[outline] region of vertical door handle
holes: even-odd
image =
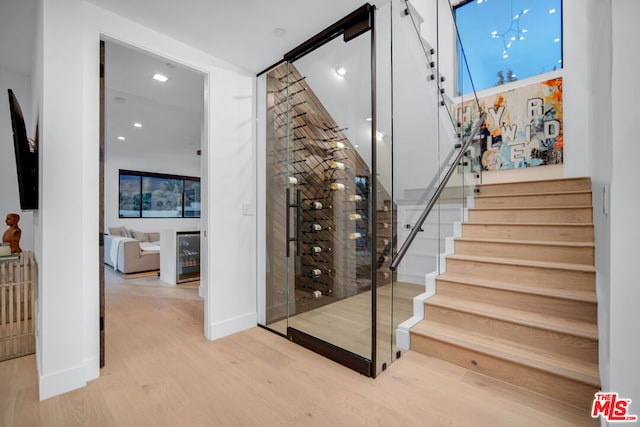
[[[298,188],[296,191],[296,202],[292,205],[291,200],[290,188],[286,188],[286,257],[290,257],[290,242],[296,242],[296,254],[298,257],[301,253],[300,243],[301,237],[301,214],[300,191]],[[291,221],[291,208],[296,208],[295,229],[295,237],[291,237],[289,236]]]

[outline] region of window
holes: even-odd
[[[460,3],[454,10],[456,23],[468,65],[468,72],[458,41],[458,94],[471,93],[472,89],[469,73],[477,91],[562,68],[562,0],[473,0]]]
[[[195,177],[187,177],[153,173],[119,170],[119,218],[200,218],[200,179]]]

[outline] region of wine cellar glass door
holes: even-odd
[[[332,30],[326,29],[327,39],[319,42],[317,37],[286,55],[286,61],[266,73],[266,172],[267,176],[266,217],[267,269],[265,299],[266,326],[315,351],[368,375],[375,375],[372,369],[374,356],[374,318],[375,271],[373,267],[375,230],[373,165],[372,98],[372,40],[373,8],[366,5]]]

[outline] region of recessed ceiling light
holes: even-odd
[[[273,34],[277,37],[280,37],[286,34],[286,29],[282,28],[276,28],[273,30]]]
[[[555,38],[554,41],[556,43],[560,42],[560,38]]]
[[[123,136],[118,136],[117,139],[121,141],[123,141],[127,139]]]
[[[142,124],[137,122],[132,125],[137,128],[141,128],[142,126]]]
[[[360,145],[356,144],[355,143],[354,148],[359,148],[359,146]]]
[[[549,10],[549,13],[552,14],[556,12],[556,10],[557,9],[553,8]]]
[[[372,120],[372,118],[371,117],[367,117],[365,120],[368,122],[371,122]]]
[[[156,73],[153,77],[154,80],[164,83],[165,82],[168,80],[168,77],[158,73]]]
[[[341,77],[343,77],[345,76],[347,72],[345,68],[343,67],[337,67],[336,70],[336,74]]]

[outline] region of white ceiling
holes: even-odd
[[[183,0],[179,2],[167,0],[87,0],[90,2],[243,68],[256,73],[278,61],[284,54],[331,24],[364,4],[363,0],[327,0],[321,1],[299,0]],[[203,99],[203,78],[196,73],[174,64],[175,68],[166,66],[168,61],[131,48],[109,43],[107,48],[106,133],[107,144],[119,143],[115,147],[143,152],[151,147],[162,148],[179,146],[189,151],[199,149]],[[29,76],[31,70],[37,0],[0,0],[0,67]],[[163,85],[150,79],[154,72],[162,72],[171,78]],[[287,30],[283,35],[277,35],[274,31],[277,27]],[[133,128],[133,121],[141,122],[144,128]],[[117,141],[117,136],[126,136],[126,144]],[[370,3],[385,4],[390,0],[379,0]],[[125,98],[124,103],[115,102],[116,97]]]
[[[204,96],[204,81],[203,76],[178,64],[171,63],[160,57],[112,42],[105,42],[105,108],[105,141],[109,150],[113,153],[132,155],[147,155],[152,151],[166,153],[171,151],[188,152],[195,157],[197,150],[200,146]],[[156,73],[161,73],[169,78],[164,84],[151,78]],[[142,124],[140,128],[134,127],[135,122]],[[120,141],[117,137],[125,137],[125,141]]]
[[[281,59],[283,54],[359,7],[364,4],[365,0],[324,0],[320,1],[304,0],[183,0],[87,0],[92,3],[213,55],[254,72],[258,72]],[[286,34],[279,36],[273,33],[276,28],[286,29]],[[390,0],[380,0],[369,2],[375,4],[385,4]]]

